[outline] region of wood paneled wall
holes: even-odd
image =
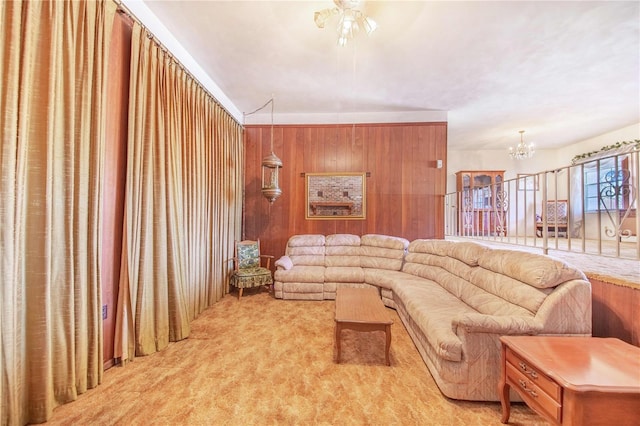
[[[271,204],[261,194],[261,159],[270,153],[271,126],[246,126],[245,133],[246,158],[245,167],[245,193],[244,238],[261,238],[262,253],[278,257],[283,254],[287,240],[291,235],[313,233],[328,235],[335,233],[370,234],[374,233],[399,236],[412,240],[418,238],[444,238],[444,196],[446,188],[447,123],[405,123],[399,124],[326,125],[294,125],[274,126],[273,133],[274,152],[283,162],[280,178],[281,197]],[[358,220],[305,220],[305,173],[318,173],[322,172],[369,172],[366,182],[366,218]],[[437,160],[442,160],[442,167],[437,169]]]
[[[587,276],[592,285],[592,334],[596,337],[615,337],[632,344],[640,347],[640,288],[632,284],[623,284],[607,282],[606,278]]]

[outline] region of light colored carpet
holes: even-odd
[[[393,318],[390,368],[384,364],[384,332],[361,333],[343,330],[342,363],[334,363],[334,301],[278,301],[264,290],[247,289],[239,302],[235,294],[228,295],[193,322],[191,336],[154,355],[138,358],[124,367],[115,367],[106,371],[102,385],[81,395],[76,401],[56,409],[49,424],[104,425],[484,425],[500,425],[501,408],[499,403],[467,402],[448,399],[441,394],[395,311],[388,309]],[[513,404],[510,425],[548,424],[522,404]]]

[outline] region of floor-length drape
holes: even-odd
[[[0,424],[21,424],[46,421],[55,406],[75,399],[80,393],[101,383],[103,369],[101,307],[99,271],[101,226],[102,168],[104,149],[104,118],[108,43],[115,7],[112,1],[2,1],[0,5],[0,129],[2,140],[0,186],[0,324],[1,336],[0,359]]]
[[[130,90],[127,185],[125,200],[125,232],[118,306],[115,348],[116,356],[124,361],[160,350],[170,342],[189,336],[189,322],[199,313],[222,296],[228,268],[223,265],[225,259],[231,257],[234,239],[239,236],[242,198],[242,129],[146,32],[139,24],[133,24]]]

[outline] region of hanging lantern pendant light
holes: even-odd
[[[282,168],[282,161],[272,152],[262,160],[262,194],[271,204],[282,194],[282,190],[279,187],[278,174],[279,176],[279,169]]]
[[[261,191],[264,197],[272,204],[282,193],[282,191],[279,187],[279,172],[283,165],[282,161],[275,155],[273,148],[274,133],[273,116],[273,97],[271,100],[271,117],[270,154],[262,159],[262,187]]]

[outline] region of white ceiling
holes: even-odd
[[[563,146],[640,122],[640,1],[613,2],[559,1],[366,1],[359,8],[378,23],[378,28],[369,38],[363,31],[346,47],[337,46],[336,17],[322,30],[314,25],[313,12],[334,6],[332,1],[222,1],[144,0],[143,4],[159,20],[226,97],[232,111],[250,112],[275,96],[275,123],[426,121],[431,117],[448,118],[448,144],[450,149],[503,149],[519,140],[518,130],[526,130],[525,142],[534,142],[539,149]],[[247,122],[270,122],[269,109],[243,120]],[[136,0],[124,0],[129,10]]]

